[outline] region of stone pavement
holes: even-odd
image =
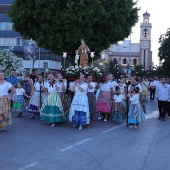
[[[15,115],[13,115],[13,125],[7,127],[6,131],[0,133],[0,170],[88,170],[147,170],[170,170],[170,149],[169,145],[170,141],[170,119],[166,119],[165,122],[157,120],[158,114],[157,105],[156,101],[148,101],[146,103],[147,114],[146,112],[146,121],[141,124],[139,128],[126,128],[125,123],[121,124],[117,124],[112,121],[104,122],[100,120],[93,121],[91,128],[86,128],[80,131],[76,128],[73,128],[69,122],[69,120],[57,125],[56,127],[52,127],[38,120],[28,120],[29,114],[25,113],[22,118],[19,118]]]

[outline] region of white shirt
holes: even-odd
[[[100,90],[105,91],[111,91],[112,86],[110,82],[106,83],[101,84],[100,89]]]
[[[168,100],[170,97],[170,85],[166,83],[165,85],[162,85],[162,83],[159,83],[157,86],[156,91],[156,95],[158,98],[158,100],[163,101],[168,101]]]
[[[120,84],[118,85],[120,89],[120,93],[123,94],[125,93],[126,84]]]
[[[111,84],[111,89],[112,87],[114,91],[117,85],[118,87],[118,83],[115,81],[109,81]]]
[[[121,95],[114,95],[114,97],[115,103],[120,102],[122,102],[123,98],[123,95],[119,94]]]
[[[134,94],[130,99],[131,103],[134,104],[138,104],[139,102],[139,94]]]
[[[91,84],[93,88],[91,90],[88,86],[87,92],[94,92],[96,85],[96,83],[94,82],[92,82],[88,84]]]
[[[73,86],[75,82],[70,82],[69,85],[69,89],[71,92],[72,86]]]
[[[85,83],[80,84],[80,87],[82,87],[84,91],[82,93],[77,86],[76,84],[75,89],[75,95],[86,95],[87,94],[88,84],[84,82]]]
[[[149,87],[153,87],[151,86],[156,87],[157,85],[158,84],[154,81],[151,81]]]
[[[56,91],[59,92],[65,92],[67,87],[67,82],[64,81],[64,82],[65,91],[62,90],[62,85],[63,83],[58,81],[57,81],[56,85],[57,85],[58,88],[59,86],[59,90]]]
[[[52,87],[52,84],[51,86],[49,82],[47,88],[49,93],[56,92],[57,92],[56,87],[56,85],[54,83]]]
[[[40,91],[40,84],[39,82],[36,82],[34,83],[35,91]],[[44,88],[48,88],[48,83],[44,82],[42,84]],[[42,92],[44,90],[42,89],[41,89]]]
[[[139,88],[139,92],[142,93],[143,90],[141,84],[139,84],[135,86]]]
[[[23,88],[19,88],[21,89],[17,88],[16,91],[16,95],[24,95],[25,91]]]
[[[12,86],[10,83],[5,81],[3,84],[0,84],[0,97],[3,97],[4,95],[8,95],[8,91]]]

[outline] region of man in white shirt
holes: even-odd
[[[170,85],[169,85],[166,83],[167,79],[167,77],[162,77],[161,79],[161,83],[158,84],[156,88],[156,94],[158,101],[159,115],[159,119],[162,119],[163,122],[165,120],[165,116],[167,111],[167,102],[170,98]]]

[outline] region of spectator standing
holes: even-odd
[[[159,118],[157,119],[162,119],[162,121],[165,121],[165,117],[167,110],[167,102],[170,98],[170,86],[166,83],[167,79],[167,77],[162,77],[161,79],[161,83],[158,84],[156,88],[156,94],[158,101],[159,114]]]

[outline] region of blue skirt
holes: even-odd
[[[86,126],[87,125],[86,122],[86,112],[80,111],[75,111],[75,113],[73,117],[72,116],[72,121],[73,125],[79,125]]]
[[[133,124],[137,124],[143,122],[141,121],[145,121],[145,117],[144,112],[141,105],[140,104],[140,103],[136,104],[130,104],[130,106],[128,116],[128,122]]]

